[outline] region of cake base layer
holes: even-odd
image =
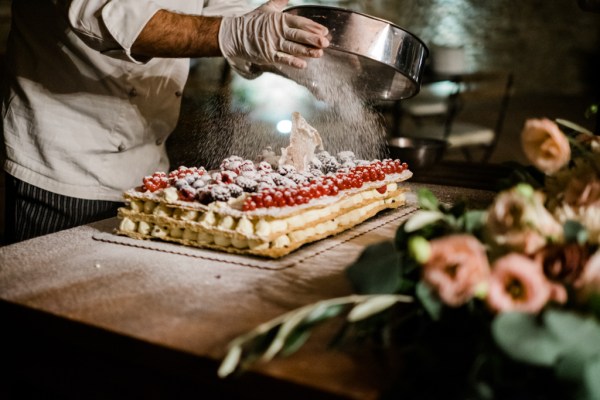
[[[304,245],[342,232],[359,224],[384,210],[397,208],[404,205],[406,188],[395,188],[383,194],[347,202],[345,207],[340,207],[336,212],[318,216],[314,220],[298,218],[294,222],[285,224],[285,229],[270,230],[267,235],[243,234],[238,231],[221,227],[217,220],[208,224],[204,221],[179,219],[164,214],[146,213],[139,209],[135,210],[122,208],[118,213],[122,221],[115,233],[138,239],[161,240],[195,247],[212,249],[237,254],[247,254],[272,258],[278,258],[286,255]],[[271,225],[281,226],[284,221],[271,221]]]

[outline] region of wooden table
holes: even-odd
[[[399,221],[381,226],[284,269],[265,269],[110,243],[93,239],[98,233],[110,232],[117,223],[115,218],[0,248],[0,270],[1,360],[10,371],[0,388],[0,398],[40,396],[67,398],[253,398],[299,399],[338,398],[370,399],[379,397],[391,380],[370,354],[324,350],[334,327],[328,325],[317,331],[314,339],[292,357],[257,366],[246,374],[223,380],[216,377],[216,371],[230,341],[260,324],[294,308],[326,298],[347,295],[352,291],[343,271],[368,244],[392,238]],[[430,186],[442,200],[451,202],[462,196],[481,203],[490,200],[491,192],[440,186]]]

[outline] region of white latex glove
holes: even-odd
[[[300,57],[308,57],[317,58],[323,55],[323,49],[329,45],[329,41],[326,37],[328,30],[323,26],[307,18],[281,12],[287,4],[289,0],[271,0],[249,13],[238,17],[223,17],[219,32],[219,45],[223,55],[234,69],[247,78],[252,78],[260,75],[260,70],[252,67],[253,65],[268,66],[275,66],[279,64],[287,65],[301,69],[307,67],[307,62]]]

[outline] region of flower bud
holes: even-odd
[[[429,259],[431,255],[431,247],[429,243],[426,239],[421,236],[410,236],[408,243],[408,247],[409,255],[420,264],[426,263]]]

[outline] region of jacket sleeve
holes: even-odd
[[[138,63],[148,62],[149,58],[141,60],[131,55],[131,47],[143,28],[158,10],[165,8],[150,0],[59,0],[58,2],[62,7],[75,34],[88,46],[110,57]]]
[[[237,16],[245,14],[253,10],[256,6],[251,5],[249,0],[205,0],[205,6],[202,12],[203,15],[210,16]]]

